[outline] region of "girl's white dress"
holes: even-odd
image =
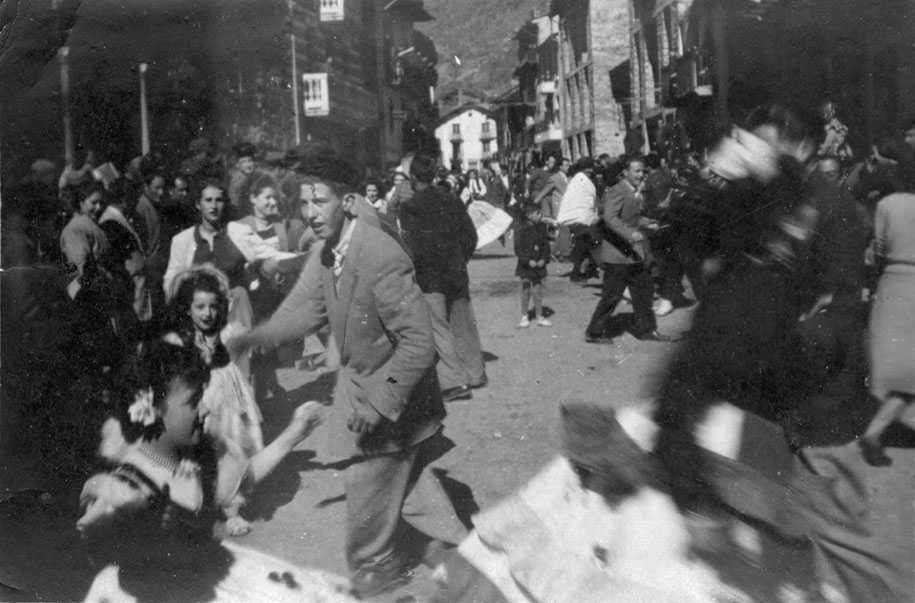
[[[204,421],[204,432],[218,443],[227,447],[229,453],[235,455],[241,454],[248,459],[264,448],[261,426],[262,416],[254,396],[254,390],[248,379],[233,359],[225,366],[214,368],[210,371],[209,381],[204,390],[198,408],[199,414]],[[234,322],[230,322],[220,333],[221,340],[225,342],[239,335],[244,328]]]

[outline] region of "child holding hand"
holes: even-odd
[[[550,242],[547,226],[543,221],[540,205],[528,203],[523,209],[523,218],[515,233],[515,252],[518,258],[516,273],[521,279],[522,286],[521,293],[522,318],[517,327],[525,328],[530,326],[529,305],[532,296],[535,312],[534,325],[550,328],[553,324],[542,315],[542,282],[547,274],[546,265],[550,259]]]

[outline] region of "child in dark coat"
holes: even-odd
[[[518,326],[522,328],[530,326],[528,306],[533,295],[535,315],[534,324],[548,328],[553,324],[542,315],[542,281],[547,275],[546,265],[550,259],[550,241],[546,224],[542,222],[541,206],[534,204],[528,204],[523,208],[524,216],[515,233],[515,252],[518,258],[516,273],[521,279],[522,286],[521,297],[522,318]]]

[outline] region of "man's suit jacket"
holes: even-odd
[[[331,460],[342,460],[367,454],[399,451],[425,440],[437,431],[445,414],[438,382],[434,371],[435,353],[430,314],[415,279],[412,263],[398,240],[384,230],[371,206],[361,198],[357,203],[356,220],[339,277],[334,277],[333,268],[321,264],[323,241],[311,253],[295,286],[271,318],[251,334],[253,344],[276,344],[302,337],[329,323],[340,352],[340,362],[332,407],[324,430]],[[372,433],[361,437],[347,429],[346,423],[354,408],[368,405],[387,419]]]
[[[605,191],[602,202],[602,215],[603,235],[598,260],[603,263],[620,264],[638,263],[645,260],[647,252],[647,239],[637,242],[632,242],[632,235],[648,222],[647,218],[643,217],[642,201],[635,193],[634,189],[627,181],[623,180]]]

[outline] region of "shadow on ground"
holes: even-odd
[[[269,521],[280,507],[292,502],[301,485],[301,473],[324,467],[320,464],[312,461],[316,453],[310,450],[297,450],[288,455],[273,472],[257,488],[262,495],[254,494],[242,514],[249,519],[258,518]],[[307,400],[330,400],[336,374],[328,373],[293,390],[285,391],[280,388],[275,389],[273,396],[261,406],[265,445],[277,437],[289,422],[295,409]]]

